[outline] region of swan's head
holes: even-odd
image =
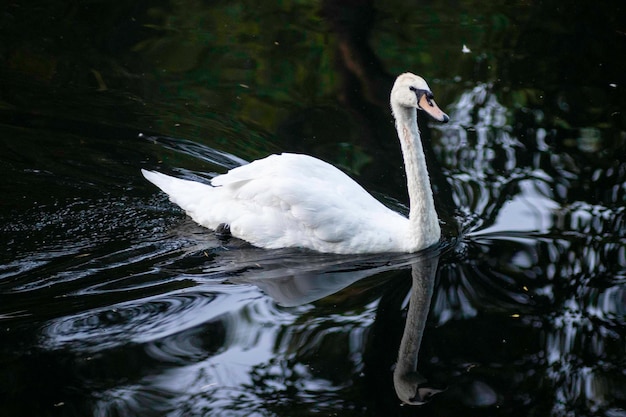
[[[434,96],[425,80],[417,75],[410,73],[404,73],[397,78],[392,89],[391,96],[391,102],[392,108],[396,105],[404,107],[419,109],[425,112],[435,120],[445,123],[449,121],[449,117],[438,107],[434,100]]]

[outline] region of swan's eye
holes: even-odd
[[[409,89],[415,93],[417,99],[418,105],[419,107],[419,103],[423,95],[424,96],[426,97],[427,104],[431,107],[435,106],[434,105],[433,101],[434,97],[432,92],[428,90],[424,89],[419,89],[413,86],[410,86]]]

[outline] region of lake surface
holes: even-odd
[[[626,416],[626,7],[620,2],[553,2],[386,2],[195,2],[42,2],[28,7],[12,2],[0,15],[0,176],[0,416],[35,416]],[[389,207],[408,213],[403,166],[387,100],[394,77],[405,70],[424,76],[451,122],[443,126],[419,119],[444,237],[438,246],[417,254],[332,255],[294,249],[262,250],[233,239],[225,240],[197,225],[140,175],[140,168],[154,169],[184,178],[203,180],[270,153],[304,152],[339,166]]]

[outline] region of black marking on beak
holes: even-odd
[[[434,102],[434,97],[433,93],[429,90],[424,89],[420,89],[410,86],[410,90],[416,94],[417,104],[417,109],[424,111],[433,119],[442,123],[446,123],[450,120],[448,115],[439,109]],[[424,97],[427,104],[427,108],[424,108],[419,104]]]
[[[420,106],[419,104],[422,97],[422,96],[426,96],[427,103],[431,106],[433,106],[434,95],[431,91],[424,89],[418,89],[415,87],[411,86],[408,88],[416,94],[417,102],[417,108],[423,110]]]

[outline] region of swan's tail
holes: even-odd
[[[141,171],[144,177],[159,188],[169,196],[171,201],[178,205],[188,213],[192,213],[196,212],[200,203],[208,197],[209,197],[214,189],[211,185],[201,183],[177,178],[153,171],[142,170]]]

